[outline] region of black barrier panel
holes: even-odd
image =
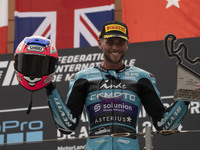
[[[28,106],[31,98],[31,93],[19,85],[14,74],[13,61],[13,54],[8,54],[6,55],[0,55],[0,126],[0,144],[9,143],[9,145],[1,145],[0,149],[10,150],[17,149],[26,149],[30,150],[41,149],[56,150],[83,149],[85,148],[86,139],[83,139],[88,136],[88,119],[84,112],[81,118],[80,124],[73,135],[64,135],[57,131],[47,103],[47,97],[44,89],[42,89],[33,93],[33,107],[29,116],[26,112]],[[163,99],[165,106],[169,106],[173,101],[173,92],[176,88],[177,70],[176,60],[167,58],[165,54],[162,41],[156,41],[158,42],[153,42],[130,44],[125,59],[125,63],[128,65],[134,65],[142,68],[152,73],[156,77],[157,85]],[[85,48],[61,50],[58,51],[59,55],[59,63],[54,80],[64,102],[65,101],[68,89],[68,82],[76,72],[88,67],[92,67],[101,63],[103,56],[101,51],[96,47]],[[199,149],[198,144],[199,133],[184,133],[180,134],[176,134],[168,136],[159,135],[157,134],[153,135],[153,144],[155,150],[186,150],[190,149],[195,150]],[[182,124],[182,130],[191,130],[200,129],[200,121],[198,121],[200,110],[200,106],[199,102],[192,102],[187,114]],[[200,38],[195,38],[189,39],[180,40],[185,42],[189,49],[189,56],[194,57],[199,56],[199,42]],[[138,130],[142,132],[146,126],[151,124],[150,120],[144,110],[142,108],[141,110]],[[144,140],[143,136],[139,136],[141,150],[144,146]],[[74,141],[75,137],[81,138]],[[20,142],[20,144],[15,144],[16,142]],[[17,139],[12,137],[18,137]],[[67,138],[70,140],[65,140]]]

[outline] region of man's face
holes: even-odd
[[[110,63],[115,64],[121,63],[122,60],[125,54],[128,47],[128,41],[125,40],[121,38],[111,38],[107,39],[101,39],[99,42],[99,48],[103,51],[104,55],[104,60]]]

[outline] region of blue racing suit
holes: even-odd
[[[117,70],[107,70],[99,66],[92,68],[88,68],[77,73],[73,80],[70,81],[69,90],[67,97],[66,104],[63,103],[56,88],[47,88],[50,108],[57,127],[62,133],[69,134],[74,131],[78,124],[84,107],[85,106],[89,121],[89,137],[87,140],[86,150],[119,150],[124,149],[129,150],[139,150],[138,139],[136,135],[132,134],[128,137],[120,137],[104,136],[116,133],[136,133],[136,132],[141,104],[143,105],[148,115],[152,118],[154,126],[158,130],[172,130],[177,129],[186,113],[188,108],[186,103],[182,101],[177,101],[170,107],[166,109],[163,104],[156,86],[156,81],[152,74],[135,66],[130,67],[124,65],[124,68]],[[100,136],[95,138],[90,138],[90,137]]]

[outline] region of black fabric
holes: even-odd
[[[85,79],[81,79],[77,80],[74,84],[72,92],[70,95],[69,99],[67,103],[67,107],[72,111],[73,116],[77,118],[77,120],[79,120],[79,116],[80,116],[83,110],[83,105],[84,107],[86,97],[88,93],[87,94],[88,88],[88,81]]]
[[[139,97],[141,98],[141,101],[144,107],[147,112],[147,114],[151,116],[153,120],[157,121],[161,119],[166,111],[163,105],[154,88],[151,82],[146,78],[143,78],[138,81],[140,89]]]
[[[56,84],[52,82],[50,82],[46,87],[45,85],[47,95],[50,95],[55,88],[56,88]]]

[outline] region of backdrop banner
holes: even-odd
[[[123,0],[123,9],[122,7],[123,14],[123,20],[127,25],[129,29],[130,41],[133,42],[140,42],[155,41],[162,40],[165,35],[169,33],[175,34],[179,38],[185,38],[200,37],[200,19],[199,21],[200,13],[199,4],[200,0],[195,0],[192,4],[190,0],[147,0],[149,1],[143,0]]]
[[[83,149],[85,148],[86,138],[88,135],[88,119],[84,111],[79,125],[75,132],[70,135],[61,134],[56,128],[47,102],[47,98],[45,89],[39,90],[33,93],[33,107],[31,112],[28,116],[26,113],[27,108],[31,99],[31,92],[23,88],[18,82],[16,78],[13,66],[13,54],[2,54],[0,57],[0,93],[1,97],[0,104],[0,149],[8,150],[19,149],[33,150],[37,149],[60,150],[68,150]],[[177,80],[177,69],[176,60],[168,58],[165,54],[162,41],[155,41],[157,42],[138,43],[130,44],[126,55],[124,61],[127,65],[134,65],[150,72],[156,77],[157,85],[165,105],[167,108],[173,101],[173,93],[176,88]],[[74,73],[88,67],[92,67],[101,63],[103,59],[102,51],[97,48],[99,47],[83,47],[85,48],[68,49],[64,50],[62,49],[58,50],[59,56],[59,64],[53,81],[56,82],[57,88],[64,102],[68,91],[68,82]],[[155,150],[175,150],[179,149],[184,150],[193,149],[198,149],[200,133],[182,133],[167,136],[156,134],[153,135],[153,145]],[[179,128],[181,130],[196,130],[200,129],[200,121],[198,121],[200,110],[200,106],[199,102],[191,102],[187,115],[186,115],[182,124]],[[199,56],[198,45],[200,38],[195,38],[191,39],[183,39],[183,40],[190,50],[189,53],[190,57],[194,57]],[[142,107],[140,115],[138,130],[143,133],[145,127],[151,125],[151,121]],[[144,149],[144,137],[139,135],[139,140],[141,149]],[[81,139],[75,139],[75,137],[79,138]]]

